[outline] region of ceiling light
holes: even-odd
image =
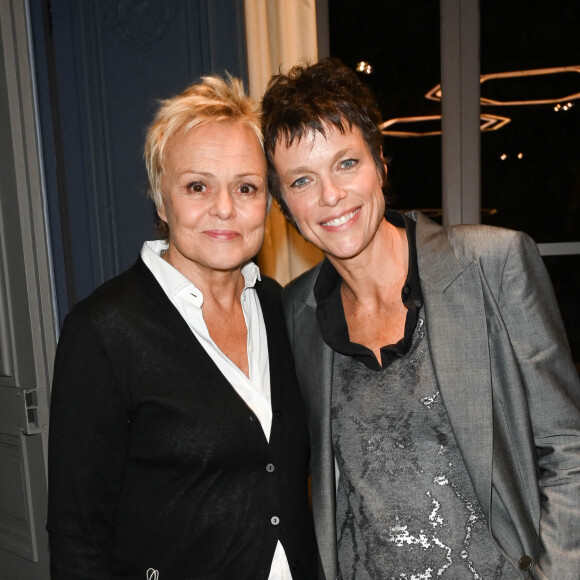
[[[365,61],[361,61],[357,63],[356,68],[357,71],[368,75],[372,74],[373,69],[371,65]]]
[[[441,115],[430,115],[428,116],[416,116],[393,118],[381,123],[379,126],[383,135],[399,137],[423,137],[428,136],[441,135],[441,129],[434,130],[422,128],[418,125],[419,128],[414,130],[401,130],[393,129],[394,126],[407,123],[423,123],[424,127],[431,122],[441,120]],[[496,130],[511,122],[509,118],[485,113],[480,115],[480,128],[482,132]]]
[[[580,73],[580,64],[573,66],[567,66],[506,72],[486,74],[480,76],[480,84],[482,85],[487,81],[495,79],[501,79],[521,77],[527,77],[545,75],[549,75],[573,72]],[[572,94],[559,97],[555,99],[530,99],[510,101],[501,101],[484,97],[480,97],[480,103],[483,105],[502,106],[509,105],[531,105],[560,103],[565,100],[570,101],[580,99],[580,91]],[[426,98],[431,100],[440,101],[442,92],[441,88],[441,84],[438,84],[425,95]],[[568,108],[570,107],[570,103],[568,103]],[[567,110],[564,106],[561,107]]]

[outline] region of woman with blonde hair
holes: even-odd
[[[259,114],[238,79],[205,77],[179,95],[162,102],[146,137],[145,154],[151,196],[155,202],[163,240],[145,242],[135,266],[97,289],[67,316],[58,346],[52,394],[49,463],[49,529],[52,580],[81,579],[309,579],[316,576],[318,559],[307,495],[308,434],[304,406],[298,390],[281,310],[279,284],[262,276],[252,260],[262,243],[269,199]]]

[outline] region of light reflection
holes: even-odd
[[[487,81],[497,79],[550,75],[573,72],[580,73],[580,65],[567,66],[515,71],[499,73],[484,74],[480,76],[480,84],[482,85]],[[479,102],[483,105],[501,106],[510,105],[527,105],[550,104],[560,103],[565,100],[570,101],[580,99],[580,91],[572,94],[561,96],[555,99],[530,99],[510,101],[501,101],[481,96]],[[441,101],[441,84],[438,84],[425,95],[428,100]],[[566,106],[570,107],[572,103],[568,102]]]
[[[360,61],[356,66],[356,70],[359,72],[364,73],[368,75],[372,74],[373,68],[371,67],[373,66],[368,63],[364,61]]]
[[[415,130],[400,130],[392,129],[395,125],[407,123],[426,124],[435,121],[441,121],[441,115],[430,115],[426,116],[414,116],[394,118],[388,120],[379,125],[382,134],[385,135],[399,137],[420,137],[441,135],[441,129],[431,130],[419,128]],[[510,122],[510,118],[486,113],[480,115],[480,128],[482,132],[493,131],[497,130]]]

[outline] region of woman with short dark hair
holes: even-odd
[[[572,580],[580,578],[580,385],[549,278],[534,242],[521,232],[478,225],[445,228],[416,211],[403,214],[385,208],[386,165],[381,153],[378,108],[368,89],[351,69],[332,58],[273,78],[263,98],[263,123],[272,194],[301,233],[325,254],[323,262],[284,289],[283,301],[300,384],[309,414],[313,454],[311,463],[313,508],[320,553],[327,579],[457,578]]]

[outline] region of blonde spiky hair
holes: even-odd
[[[225,78],[214,76],[205,76],[176,96],[160,101],[160,106],[152,123],[148,129],[145,140],[144,155],[149,181],[148,193],[158,209],[162,203],[161,182],[164,171],[164,157],[166,145],[170,138],[178,133],[186,133],[192,129],[206,123],[241,122],[253,129],[263,148],[263,139],[260,124],[259,105],[246,94],[242,81],[227,73]]]

